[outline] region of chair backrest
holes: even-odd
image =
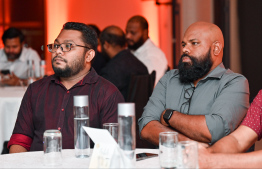
[[[156,74],[154,70],[150,75],[133,75],[130,79],[129,88],[126,102],[133,102],[135,103],[136,115],[136,124],[137,122],[138,120],[142,115],[143,111],[143,109],[147,103],[152,93],[154,86],[155,78]],[[155,148],[155,146],[154,145],[147,142],[148,141],[142,140],[140,139],[139,134],[138,124],[137,123],[136,125],[136,148]]]

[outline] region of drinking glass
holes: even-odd
[[[180,143],[179,141],[177,148],[178,146],[178,155],[180,158],[178,159],[180,159],[178,168],[184,168],[197,169],[198,167],[198,147],[197,142],[193,141],[181,141]]]
[[[103,126],[104,129],[107,129],[112,136],[116,141],[118,144],[118,123],[104,123]]]
[[[44,165],[48,166],[52,166],[61,165],[62,163],[62,136],[60,131],[58,130],[46,130],[44,133],[43,137],[43,141],[44,159]]]
[[[169,169],[178,167],[177,166],[177,162],[176,160],[177,154],[177,149],[178,137],[178,133],[176,132],[161,132],[159,135],[159,156],[160,164],[161,168],[169,168]]]

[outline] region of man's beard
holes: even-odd
[[[135,43],[133,45],[129,45],[128,43],[128,48],[131,50],[137,50],[139,47],[143,45],[144,41],[143,37],[141,36],[137,42],[133,42]]]
[[[72,64],[71,68],[68,64],[67,65],[68,61],[64,59],[59,56],[56,56],[52,59],[52,66],[56,76],[65,78],[73,76],[79,73],[80,71],[84,69],[85,65],[85,59],[84,54],[82,58],[81,56],[81,59],[77,59],[72,62]],[[62,68],[55,67],[53,63],[55,58],[56,58],[59,57],[61,59],[63,59],[66,64],[66,67],[62,69]]]
[[[181,83],[188,83],[193,82],[205,76],[210,70],[213,64],[213,62],[211,59],[210,48],[209,50],[202,58],[204,59],[196,59],[196,57],[188,56],[190,55],[184,54],[182,55],[179,61],[178,67],[179,71],[179,79]],[[190,58],[191,62],[182,62],[183,57],[187,57]]]
[[[20,53],[15,54],[17,53],[7,53],[4,51],[8,59],[13,60],[15,60],[19,58],[22,52],[22,47],[20,51],[18,52]]]
[[[104,49],[103,45],[101,48],[101,54],[107,61],[111,60],[110,56],[107,54],[106,49]]]

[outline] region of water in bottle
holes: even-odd
[[[135,166],[136,156],[135,158],[136,139],[136,135],[135,124],[136,126],[135,117],[135,104],[133,103],[119,103],[118,106],[118,116],[119,132],[118,141],[119,145],[123,152],[123,153],[128,160],[129,161],[125,163],[125,168],[134,168]]]
[[[75,156],[78,158],[86,158],[90,156],[90,140],[88,135],[83,128],[83,126],[89,127],[89,113],[88,100],[88,96],[84,95],[74,96],[74,138],[75,152]]]
[[[27,60],[27,68],[28,66],[27,73],[28,85],[34,82],[35,80],[35,72],[34,61],[32,60]]]

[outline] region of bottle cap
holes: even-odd
[[[74,106],[81,107],[89,106],[88,97],[88,95],[78,95],[73,97],[74,99]]]
[[[118,106],[118,115],[125,116],[135,116],[135,103],[119,103]]]

